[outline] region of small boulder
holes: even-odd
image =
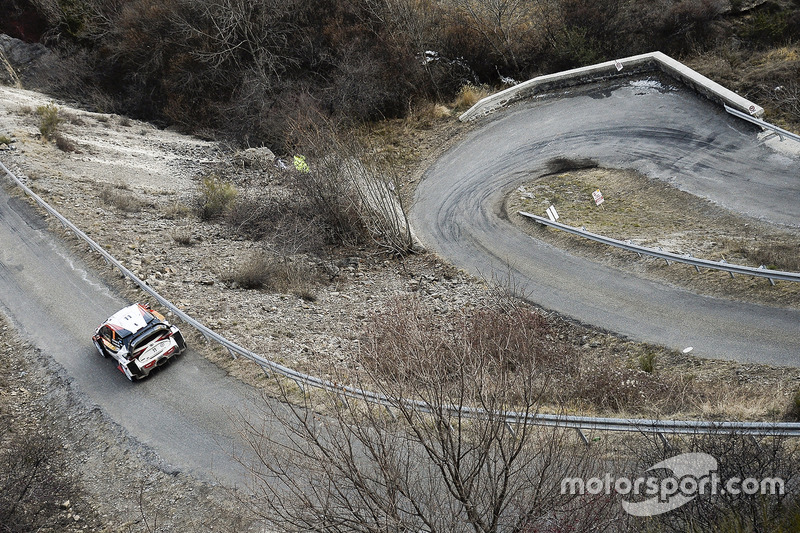
[[[261,147],[259,148],[250,148],[237,152],[233,158],[235,163],[244,167],[263,170],[272,166],[275,159],[275,155],[268,147]]]

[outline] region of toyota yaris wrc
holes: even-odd
[[[134,304],[119,311],[106,320],[96,331],[92,339],[96,348],[103,357],[112,357],[117,361],[119,370],[124,373],[129,380],[134,381],[148,376],[152,369],[162,365],[171,358],[183,352],[187,347],[182,335],[177,327],[167,322],[163,316],[146,305]]]

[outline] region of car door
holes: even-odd
[[[122,344],[121,340],[113,329],[109,325],[105,325],[99,329],[99,342],[104,354],[111,355],[115,355],[119,350]]]

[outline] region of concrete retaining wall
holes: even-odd
[[[659,70],[672,77],[715,102],[722,103],[757,117],[762,116],[764,112],[763,108],[729,90],[661,52],[654,52],[630,57],[534,78],[489,96],[481,100],[459,117],[461,121],[469,121],[517,101],[553,90],[616,77]],[[618,65],[623,66],[620,71]]]

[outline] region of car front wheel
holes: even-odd
[[[109,357],[104,348],[96,341],[94,341],[96,348],[102,357],[107,358]]]

